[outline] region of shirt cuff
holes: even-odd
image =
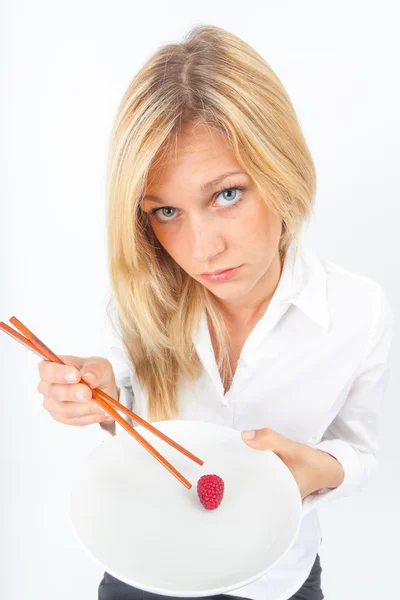
[[[360,488],[362,477],[362,470],[359,458],[358,453],[350,444],[340,439],[334,439],[332,440],[326,440],[312,446],[315,449],[326,452],[339,461],[343,468],[344,472],[344,479],[342,483],[334,489],[328,488],[323,488],[303,499],[303,508],[308,512],[317,507],[322,503],[333,499],[337,497],[342,497],[350,495]]]

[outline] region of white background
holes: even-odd
[[[317,167],[318,187],[315,215],[306,233],[319,255],[380,282],[395,310],[400,301],[399,156],[399,48],[397,2],[246,1],[242,3],[203,1],[201,6],[184,2],[91,2],[82,0],[22,2],[3,2],[1,9],[1,201],[0,259],[1,271],[0,321],[17,315],[58,354],[97,355],[112,341],[105,310],[109,295],[105,239],[105,161],[108,135],[117,106],[135,72],[162,43],[179,40],[190,27],[201,22],[219,25],[243,38],[263,55],[283,82],[293,102]],[[4,334],[0,334],[2,454],[0,596],[6,600],[95,600],[103,571],[81,547],[69,524],[68,497],[70,481],[82,458],[101,442],[99,425],[75,428],[55,422],[42,407],[42,396],[36,391],[38,358]],[[393,368],[382,416],[380,470],[366,492],[347,499],[339,499],[321,508],[323,587],[327,600],[394,598],[398,593],[398,547],[400,532],[399,371]],[[393,348],[393,367],[398,365],[399,351],[397,320]]]

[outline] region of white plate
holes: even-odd
[[[78,537],[91,556],[103,566],[105,570],[123,582],[149,592],[176,597],[196,597],[214,595],[235,590],[263,576],[288,552],[298,533],[302,516],[302,501],[297,485],[289,469],[272,451],[257,451],[244,444],[239,431],[210,423],[181,420],[155,422],[153,425],[205,461],[201,467],[141,426],[135,428],[193,484],[189,491],[132,437],[125,431],[106,440],[85,459],[71,489],[70,506],[72,525]],[[201,504],[197,495],[197,481],[203,474],[216,473],[225,481],[224,499],[216,510],[208,511]]]

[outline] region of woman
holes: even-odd
[[[314,165],[290,101],[282,85],[263,58],[236,36],[216,26],[197,26],[181,44],[169,44],[157,51],[138,72],[122,99],[112,131],[108,169],[108,226],[109,266],[119,332],[124,347],[125,371],[117,375],[116,365],[105,358],[63,357],[70,368],[42,361],[39,368],[45,408],[60,422],[78,425],[99,422],[107,436],[120,429],[91,399],[91,388],[99,387],[146,419],[153,421],[174,418],[209,421],[242,430],[243,441],[257,451],[273,449],[292,471],[305,504],[316,504],[363,489],[376,465],[378,412],[388,379],[393,312],[379,284],[317,257],[301,238],[301,227],[311,215],[316,186]],[[278,565],[257,581],[223,596],[275,600],[323,599],[318,551],[321,537],[316,510],[304,517],[296,542]],[[106,573],[99,587],[99,600],[120,600],[156,596],[126,585]],[[91,387],[78,382],[83,375]]]

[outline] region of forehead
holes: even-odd
[[[189,182],[199,187],[204,181],[211,180],[223,172],[233,171],[241,168],[225,136],[216,129],[202,124],[185,126],[182,133],[169,149],[163,147],[158,156],[149,170],[147,181],[146,193],[152,193],[161,192],[162,188]]]

